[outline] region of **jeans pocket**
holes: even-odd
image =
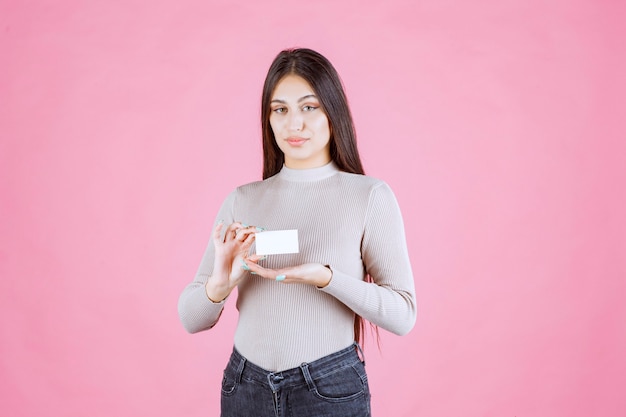
[[[332,402],[339,402],[350,401],[364,395],[369,395],[369,390],[365,370],[361,361],[346,365],[330,373],[326,374],[318,378],[314,379],[314,391],[315,395],[324,400]]]
[[[223,374],[221,389],[222,395],[229,396],[234,394],[239,384],[235,375],[228,369],[226,369]]]

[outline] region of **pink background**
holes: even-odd
[[[626,191],[624,2],[580,0],[379,1],[368,2],[202,1],[0,1],[0,414],[4,416],[214,416],[218,414],[220,376],[231,348],[236,316],[232,301],[214,331],[188,336],[177,321],[176,304],[180,291],[194,276],[220,202],[234,186],[261,178],[259,100],[263,77],[276,52],[288,46],[308,46],[328,56],[342,75],[351,102],[366,170],[391,184],[403,208],[420,309],[415,329],[403,339],[383,332],[381,352],[372,342],[365,344],[375,416],[582,416],[617,416],[626,413]]]

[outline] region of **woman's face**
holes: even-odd
[[[299,169],[315,168],[325,165],[331,161],[330,152],[330,128],[327,116],[321,108],[320,103],[313,90],[306,80],[296,75],[286,75],[277,85],[272,96],[270,105],[271,111],[269,121],[278,146],[284,154],[285,164],[288,168]]]

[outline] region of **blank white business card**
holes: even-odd
[[[256,254],[259,255],[287,254],[294,253],[299,253],[298,230],[281,230],[277,231],[265,231],[256,233],[255,238]]]

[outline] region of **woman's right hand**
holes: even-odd
[[[250,248],[255,238],[256,227],[244,225],[239,222],[234,222],[227,227],[223,238],[222,233],[224,225],[221,221],[215,229],[213,235],[213,241],[215,249],[215,257],[214,270],[212,275],[208,280],[205,287],[207,295],[212,302],[219,302],[225,299],[239,283],[244,276],[246,271],[242,267],[244,257],[247,257]],[[255,255],[249,258],[257,258]]]

